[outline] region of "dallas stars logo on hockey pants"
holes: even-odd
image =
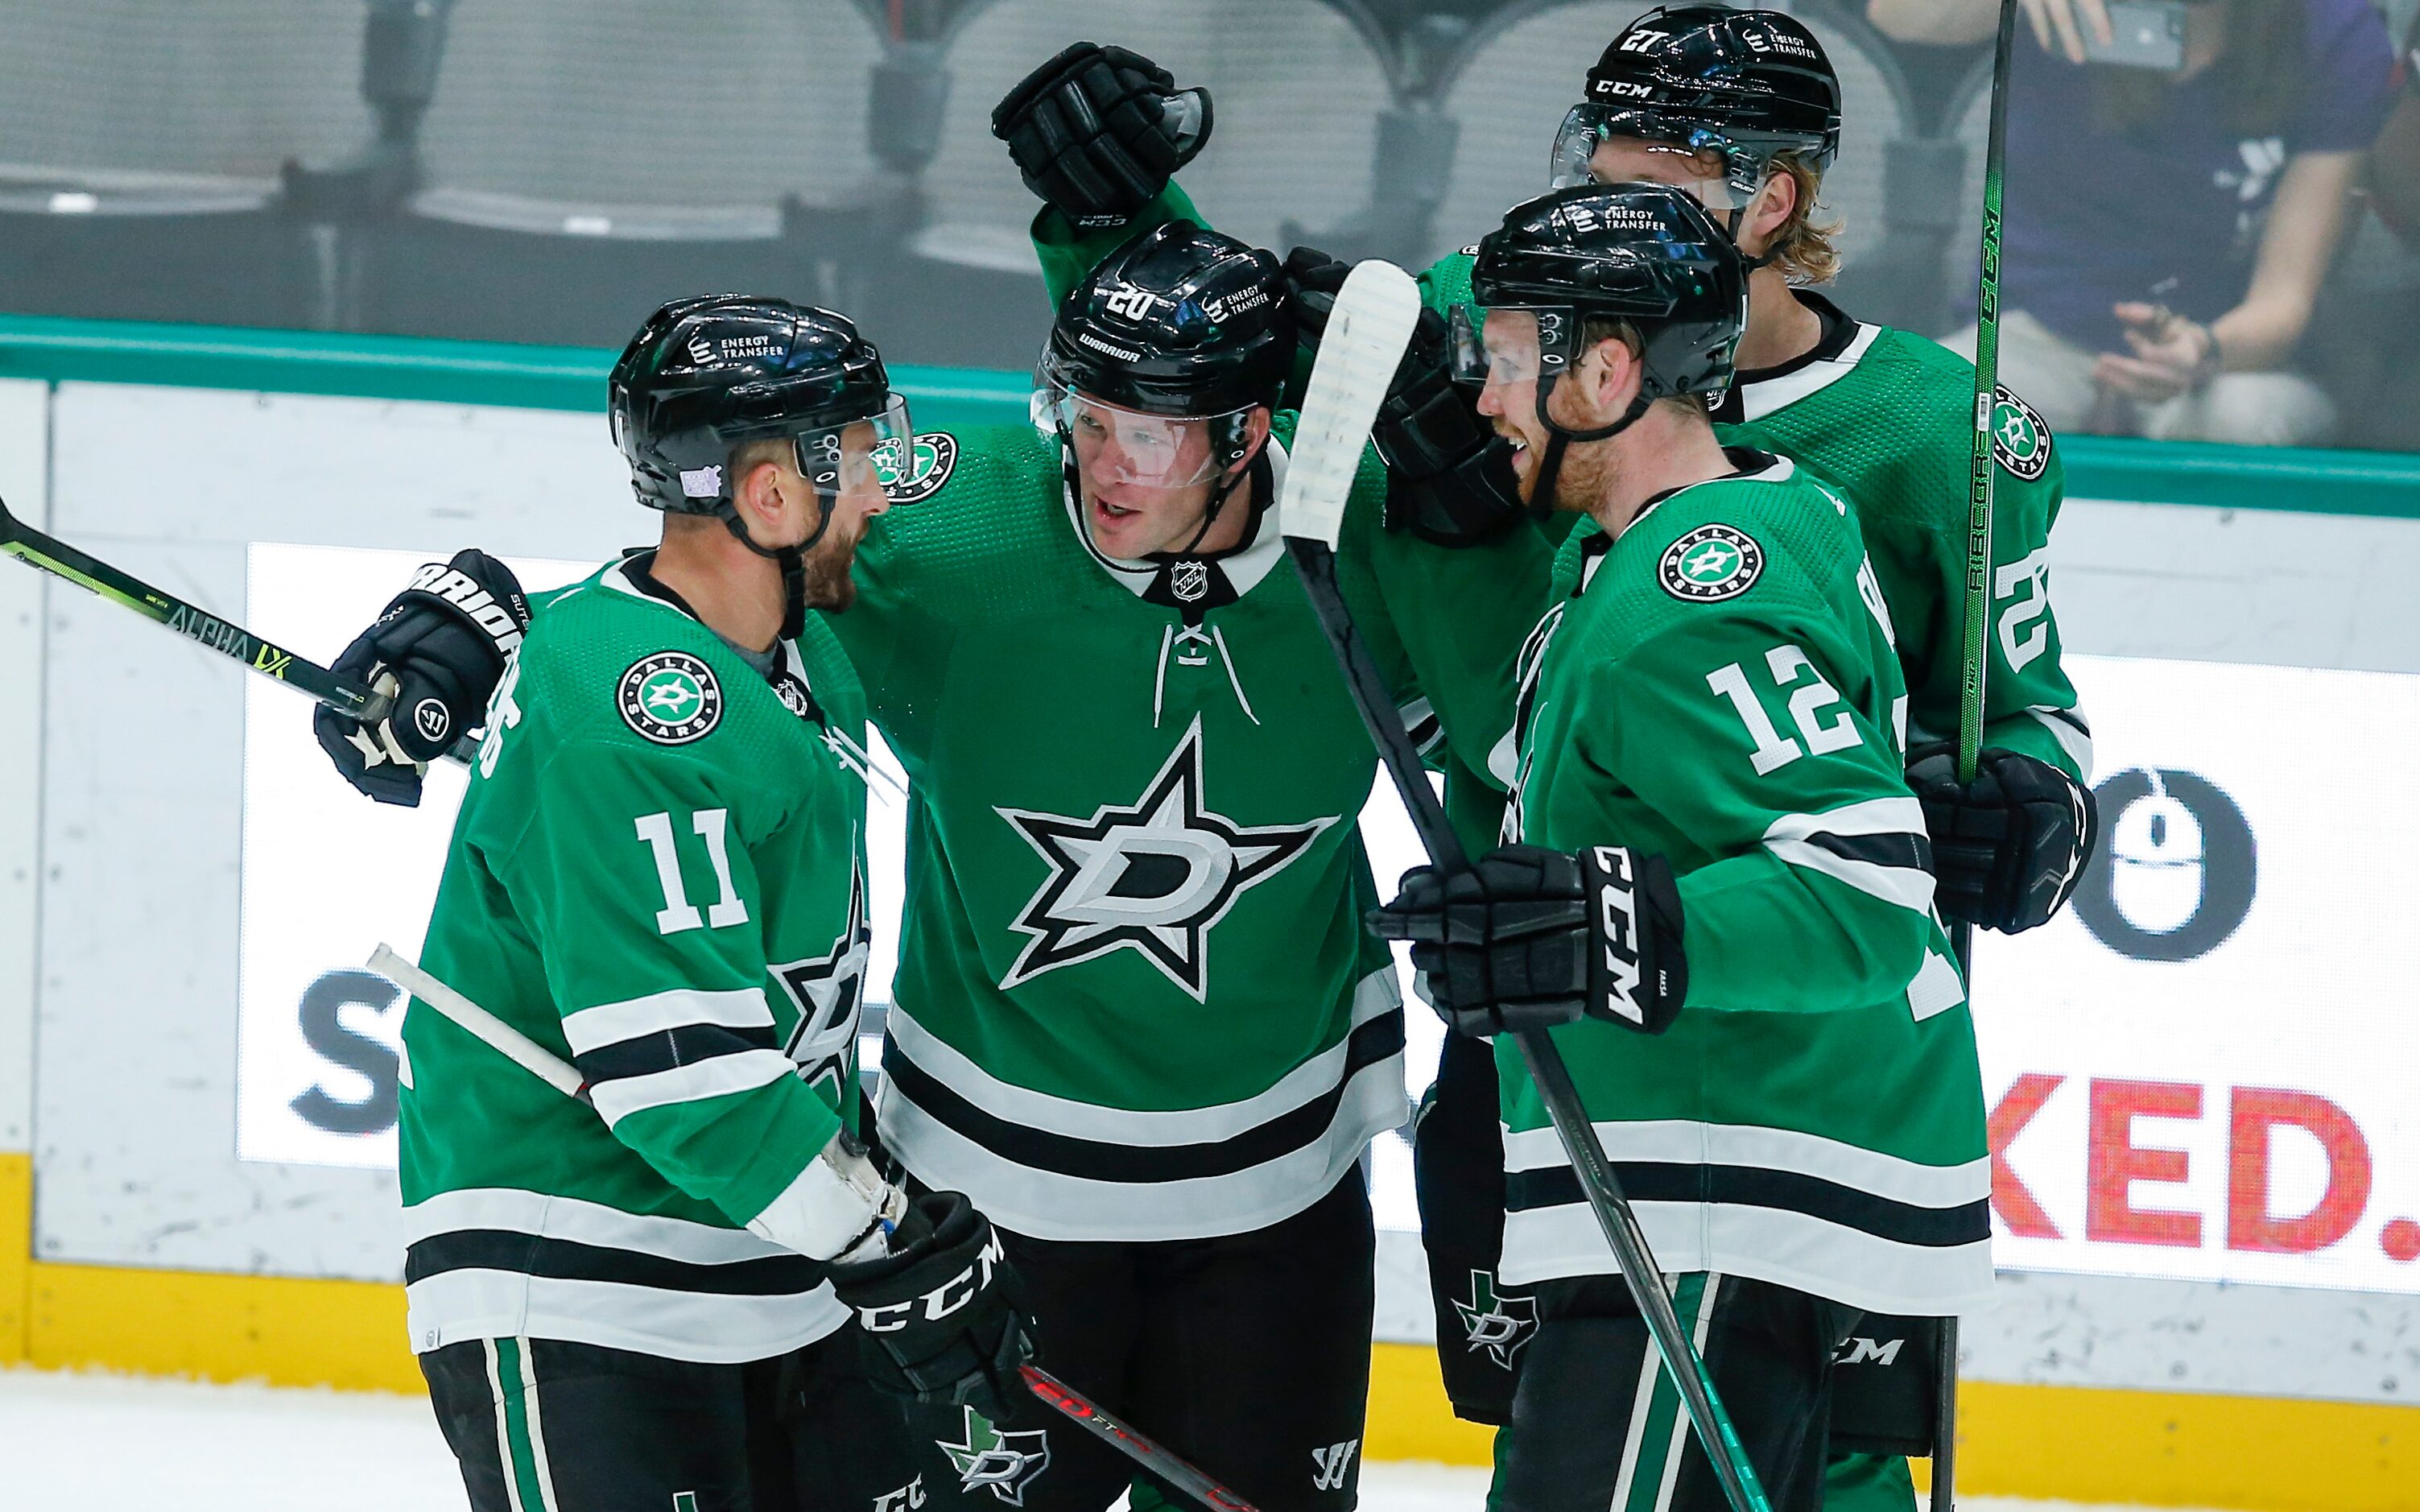
[[[1013,1506],[1022,1506],[1026,1488],[1046,1470],[1050,1457],[1046,1430],[1002,1432],[971,1408],[966,1408],[964,1442],[937,1442],[959,1474],[964,1491],[988,1489],[998,1499]]]
[[[1493,1273],[1478,1269],[1471,1270],[1471,1301],[1466,1303],[1456,1298],[1452,1302],[1466,1331],[1469,1349],[1485,1349],[1498,1367],[1508,1369],[1539,1326],[1535,1298],[1522,1295],[1503,1296],[1497,1292]]]

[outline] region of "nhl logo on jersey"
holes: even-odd
[[[887,441],[875,449],[873,459],[878,478],[893,505],[913,504],[931,497],[949,480],[958,456],[958,444],[950,433],[936,431],[919,433],[906,441]]]
[[[1181,602],[1189,603],[1198,601],[1207,593],[1209,585],[1209,570],[1205,563],[1187,558],[1172,565],[1170,577],[1171,593]]]
[[[1994,456],[2000,466],[2019,479],[2029,482],[2040,479],[2047,471],[2053,446],[2050,429],[2040,413],[2005,385],[1997,386],[1991,424]]]
[[[1746,591],[1761,576],[1764,557],[1761,547],[1748,535],[1728,526],[1712,523],[1686,533],[1667,549],[1659,561],[1658,579],[1666,592],[1682,600],[1708,602],[1727,600]]]
[[[670,745],[689,743],[709,733],[720,722],[723,697],[712,670],[701,660],[683,652],[666,650],[651,654],[631,664],[620,680],[617,702],[623,720],[634,732],[653,742]]]

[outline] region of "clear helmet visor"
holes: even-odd
[[[1470,303],[1452,305],[1448,321],[1455,381],[1475,387],[1508,387],[1559,375],[1568,364],[1578,319],[1575,311],[1560,307],[1499,306],[1486,309]]]
[[[883,409],[872,416],[826,429],[800,432],[794,437],[797,469],[821,493],[837,497],[886,493],[892,486],[892,473],[901,458],[912,455],[913,434],[905,397],[894,393],[888,396]]]
[[[1751,181],[1744,191],[1737,180],[1744,172],[1761,179],[1761,171],[1737,161],[1727,138],[1708,129],[1594,102],[1573,105],[1559,131],[1551,155],[1548,186],[1553,189],[1648,179],[1686,190],[1711,210],[1720,212],[1743,209],[1758,185]],[[1624,139],[1647,156],[1607,165],[1597,163],[1599,146],[1613,138]],[[1714,154],[1717,164],[1709,171],[1707,154]]]
[[[1212,415],[1176,416],[1145,413],[1114,406],[1053,382],[1035,393],[1036,416],[1068,438],[1079,474],[1090,491],[1111,487],[1162,491],[1187,489],[1209,482],[1234,461],[1231,442],[1253,406]]]

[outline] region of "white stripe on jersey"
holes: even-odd
[[[1266,1090],[1238,1101],[1186,1110],[1140,1111],[1103,1107],[1021,1087],[1000,1079],[924,1028],[903,1005],[892,1004],[886,1020],[887,1032],[911,1062],[983,1112],[1035,1130],[1099,1143],[1148,1147],[1164,1147],[1208,1144],[1232,1139],[1317,1099],[1336,1086],[1347,1057],[1350,1031],[1401,1007],[1400,990],[1392,965],[1367,975],[1357,987],[1346,1038],[1298,1066]],[[886,1145],[897,1151],[887,1122],[894,1093],[886,1079],[881,1095]]]
[[[631,1000],[597,1005],[564,1016],[563,1029],[574,1056],[583,1054],[612,1044],[651,1034],[695,1024],[771,1030],[775,1023],[762,988],[722,990],[672,990]]]
[[[739,1228],[724,1228],[665,1216],[631,1214],[591,1201],[517,1189],[477,1188],[441,1192],[404,1209],[407,1246],[442,1233],[468,1230],[497,1230],[566,1240],[597,1248],[617,1250],[690,1264],[717,1265],[783,1256],[792,1253]]]
[[[1912,796],[1866,800],[1818,815],[1790,814],[1773,820],[1761,842],[1785,863],[1823,874],[1885,901],[1930,915],[1936,885],[1932,874],[1916,865],[1889,865],[1845,856],[1813,842],[1818,834],[1851,836],[1900,834],[1926,835],[1921,804]]]
[[[740,1364],[783,1354],[827,1336],[848,1323],[850,1315],[826,1285],[811,1292],[780,1296],[706,1295],[622,1283],[532,1276],[521,1272],[464,1269],[441,1272],[407,1286],[408,1324],[411,1348],[423,1353],[466,1340],[519,1336],[565,1340],[700,1364]]]
[[[1674,1119],[1635,1122],[1598,1121],[1593,1124],[1608,1159],[1615,1161],[1710,1164],[1757,1168],[1807,1176],[1909,1206],[1947,1208],[1987,1199],[1992,1188],[1989,1158],[1946,1166],[1917,1162],[1815,1134],[1784,1129]],[[1504,1132],[1505,1170],[1514,1172],[1569,1165],[1557,1131],[1550,1128]],[[1668,1270],[1702,1270],[1706,1267],[1666,1265]]]
[[[793,1063],[778,1050],[752,1049],[640,1076],[613,1080],[591,1086],[591,1096],[597,1111],[611,1129],[630,1115],[655,1108],[740,1093],[773,1083],[795,1073]]]

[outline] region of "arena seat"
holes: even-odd
[[[1016,79],[1076,39],[1126,46],[1156,59],[1185,84],[1209,86],[1217,117],[1211,146],[1183,175],[1184,184],[1221,230],[1280,252],[1284,221],[1322,227],[1367,200],[1377,115],[1393,98],[1383,66],[1356,23],[1328,6],[1286,0],[997,0],[964,16],[949,36],[950,87],[938,153],[921,182],[928,215],[892,285],[918,310],[887,310],[909,331],[900,351],[918,359],[1019,367],[1031,364],[1049,317],[1027,234],[1038,202],[1023,185],[1004,146],[989,133],[989,112]],[[946,305],[917,291],[951,288]]]
[[[866,145],[869,85],[881,45],[846,0],[734,0],[676,10],[648,0],[480,0],[458,7],[421,142],[426,184],[389,224],[366,229],[359,322],[369,329],[536,342],[617,346],[655,304],[682,294],[727,288],[829,301],[817,254],[843,237],[853,211],[834,208],[863,193],[874,165]]]
[[[333,152],[359,139],[365,115],[358,91],[363,0],[186,0],[169,7],[131,0],[19,0],[0,11],[0,307],[48,314],[264,325],[307,324],[324,303],[318,265],[303,228],[278,210],[278,164],[293,154]]]

